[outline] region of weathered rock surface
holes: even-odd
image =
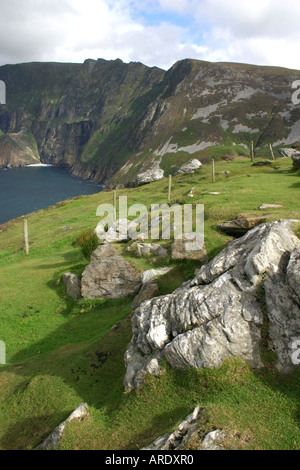
[[[258,161],[253,163],[252,166],[269,166],[273,164],[274,162],[270,160],[266,160],[262,161]]]
[[[300,153],[296,154],[298,155],[294,155],[292,156],[293,166],[296,169],[300,169]]]
[[[208,262],[208,258],[206,250],[204,244],[204,237],[198,234],[187,234],[180,238],[176,239],[172,245],[171,251],[171,255],[173,260],[199,260],[202,264],[206,264]]]
[[[218,228],[229,235],[236,237],[239,237],[244,235],[250,230],[256,226],[266,221],[265,217],[240,217],[217,225]]]
[[[89,415],[89,409],[87,403],[82,403],[70,416],[53,431],[50,435],[39,447],[40,450],[54,450],[59,443],[63,436],[64,431],[67,424],[75,419],[80,420],[84,419],[85,417]]]
[[[141,243],[137,243],[136,246],[135,252],[137,257],[148,257],[152,256],[161,257],[163,258],[168,257],[168,251],[160,245],[156,244]]]
[[[221,450],[221,446],[220,445],[224,440],[226,436],[225,435],[221,430],[215,430],[208,434],[205,438],[202,444],[201,450]]]
[[[152,167],[150,168],[146,171],[142,173],[138,174],[134,182],[135,186],[138,186],[161,180],[164,176],[164,172],[165,171],[160,168],[160,162],[156,161],[152,162]]]
[[[176,175],[183,174],[191,174],[195,172],[195,170],[196,170],[202,167],[202,163],[198,160],[197,159],[193,159],[183,165],[182,165],[176,173]]]
[[[158,296],[159,294],[159,290],[158,285],[156,279],[153,280],[143,285],[140,291],[135,298],[131,306],[132,309],[136,309],[142,302],[146,301]]]
[[[120,255],[118,254],[113,246],[109,244],[105,244],[98,247],[92,254],[90,263],[85,270],[82,277],[81,288],[83,298],[99,298],[118,299],[137,294],[141,286],[140,273]]]
[[[79,277],[76,274],[72,273],[65,273],[63,276],[63,282],[66,286],[67,294],[71,297],[72,297],[74,301],[78,301],[78,300],[81,296],[81,285]]]
[[[198,405],[193,412],[183,421],[173,433],[162,436],[155,440],[152,444],[146,447],[141,450],[161,450],[165,451],[170,450],[181,450],[185,448],[192,437],[198,432],[199,428],[199,423],[201,416],[202,408]]]
[[[95,231],[100,241],[105,241],[108,243],[112,243],[122,241],[126,241],[130,240],[131,236],[131,230],[135,230],[137,225],[136,223],[127,219],[117,219],[111,226],[107,231],[104,230],[103,223],[100,221],[95,230]]]
[[[288,373],[294,366],[291,360],[290,342],[294,339],[300,337],[300,305],[298,281],[299,252],[300,242],[291,229],[291,221],[284,220],[259,226],[251,230],[243,237],[233,241],[207,265],[202,267],[194,279],[184,284],[172,294],[144,302],[136,310],[133,317],[133,336],[125,355],[125,362],[127,369],[124,382],[126,388],[137,388],[141,383],[145,373],[159,374],[160,370],[160,361],[164,357],[172,367],[183,369],[188,367],[201,368],[208,367],[212,368],[219,367],[227,358],[238,357],[248,362],[251,366],[258,368],[263,366],[260,355],[261,328],[264,320],[264,314],[268,317],[269,329],[269,339],[277,355],[277,369]]]
[[[292,158],[292,157],[296,155],[300,156],[300,152],[297,150],[293,148],[281,148],[283,149],[279,149],[279,153],[284,157]]]
[[[279,204],[271,204],[266,203],[262,204],[259,208],[260,210],[273,209],[273,208],[276,209],[282,208],[283,206]]]
[[[154,279],[155,279],[166,274],[173,269],[169,267],[165,267],[165,268],[156,269],[152,269],[144,272],[141,276],[141,278],[142,284],[146,284]]]

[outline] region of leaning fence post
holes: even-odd
[[[26,255],[29,255],[29,250],[28,233],[28,220],[26,219],[24,219],[24,237],[25,249]]]
[[[268,144],[270,145],[270,149],[273,161],[274,160],[275,160],[274,154],[272,146],[272,144]]]

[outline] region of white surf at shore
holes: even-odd
[[[38,164],[34,164],[26,165],[26,168],[31,167],[51,167],[54,165],[48,164],[44,164],[40,163]]]

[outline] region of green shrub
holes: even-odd
[[[80,246],[83,254],[86,259],[90,259],[91,256],[94,250],[98,247],[99,243],[98,237],[96,233],[92,230],[84,230],[79,236],[76,240],[75,242],[76,246]]]

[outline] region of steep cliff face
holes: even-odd
[[[271,142],[274,147],[288,145],[300,140],[300,109],[292,103],[292,82],[299,78],[300,72],[274,67],[260,67],[241,64],[218,64],[192,60],[185,60],[177,63],[167,72],[138,63],[125,64],[121,61],[89,60],[82,64],[37,63],[0,66],[0,80],[5,81],[7,92],[7,104],[0,107],[0,165],[19,165],[36,160],[70,168],[74,174],[112,185],[123,184],[135,184],[141,174],[151,174],[155,168],[162,175],[174,174],[181,165],[192,158],[197,158],[204,162],[213,156],[221,156],[227,153],[248,153],[252,140],[256,150],[263,149]]]

